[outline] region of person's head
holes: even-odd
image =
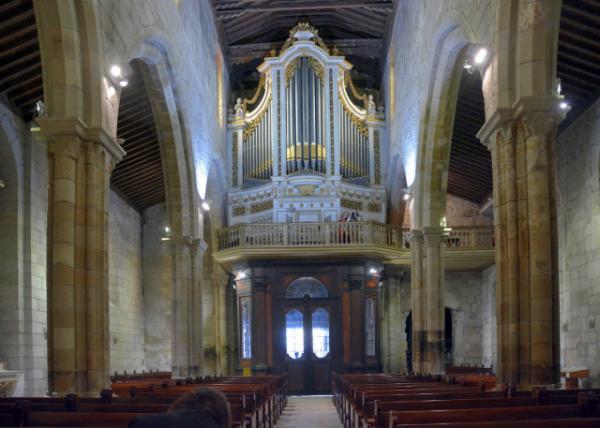
[[[230,412],[229,405],[224,395],[219,391],[209,388],[199,388],[196,391],[184,394],[171,405],[168,411],[170,413],[182,410],[191,410],[200,411],[206,417],[213,419],[215,423],[222,427],[226,428],[230,428]]]

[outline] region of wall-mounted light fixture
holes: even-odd
[[[2,180],[0,180],[0,188],[5,188],[6,186],[5,182]]]
[[[490,56],[488,48],[481,46],[477,48],[474,54],[467,53],[463,64],[463,68],[471,75],[477,68],[484,68]]]
[[[403,194],[402,199],[405,201],[409,201],[412,197],[412,192],[408,189],[401,189],[401,191]]]
[[[164,231],[165,235],[161,237],[162,242],[163,241],[167,241],[170,240],[170,230],[171,232],[169,225],[165,225],[164,227]]]
[[[121,87],[126,87],[129,82],[128,77],[132,72],[131,67],[127,64],[114,64],[110,66],[109,73],[110,79],[114,84],[118,84]]]
[[[208,200],[202,200],[200,205],[202,209],[202,210],[207,211],[211,210],[210,209],[210,201]]]
[[[379,273],[377,269],[373,267],[372,266],[369,270],[369,274],[373,276],[378,275],[378,273]]]

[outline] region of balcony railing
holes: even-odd
[[[324,247],[333,246],[342,247],[363,246],[367,245],[398,250],[409,249],[404,235],[409,231],[401,231],[397,228],[390,225],[373,222],[322,222],[320,223],[289,223],[267,224],[241,224],[222,229],[217,232],[218,251],[233,249],[248,248],[299,247]],[[484,227],[461,227],[453,228],[443,240],[447,249],[494,249],[494,227]]]
[[[321,223],[290,223],[268,224],[242,224],[222,229],[217,232],[219,251],[242,247],[304,247],[327,246],[345,246],[368,245],[399,249],[403,248],[404,243],[403,234],[395,227],[384,224],[372,222],[323,222]]]
[[[460,227],[452,228],[448,235],[444,240],[447,249],[490,249],[495,246],[494,229],[492,226],[481,226],[477,227]]]

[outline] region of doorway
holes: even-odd
[[[326,286],[317,279],[312,277],[301,277],[291,282],[288,286],[284,299],[280,302],[279,317],[277,328],[279,339],[277,343],[277,352],[284,363],[287,372],[290,392],[294,394],[313,394],[328,393],[330,389],[330,378],[334,349],[334,338],[337,325],[337,320],[335,316],[337,305],[337,299],[330,297]]]

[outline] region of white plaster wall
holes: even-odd
[[[143,296],[142,281],[142,241],[141,218],[140,214],[115,192],[111,190],[109,197],[109,327],[110,353],[110,373],[145,369]]]
[[[27,125],[0,103],[0,179],[5,180],[6,188],[0,188],[0,300],[2,307],[0,314],[0,359],[7,361],[9,369],[25,371],[24,394],[29,395],[39,395],[47,392],[47,296],[46,287],[47,217],[47,198],[48,164],[45,144],[34,140]]]
[[[171,370],[171,358],[172,352],[171,343],[173,284],[171,266],[170,244],[160,239],[166,235],[164,230],[168,223],[165,204],[161,203],[146,209],[143,216],[143,273],[144,295],[145,349],[146,369],[167,371]]]
[[[600,173],[600,100],[593,105],[557,139],[556,146],[558,203],[560,290],[560,320],[561,364],[562,368],[590,368],[594,386],[600,386]]]

